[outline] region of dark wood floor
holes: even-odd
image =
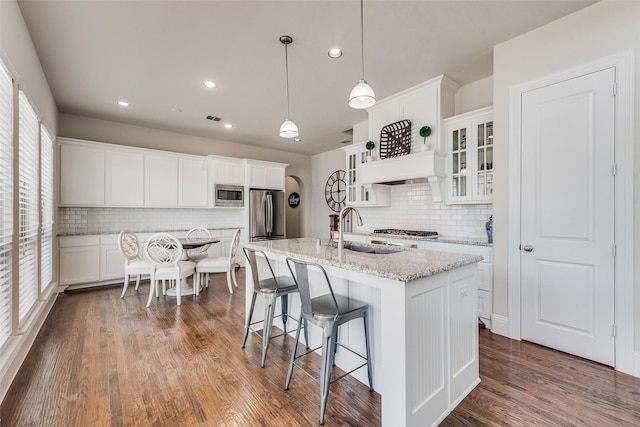
[[[139,295],[130,289],[124,299],[118,298],[122,288],[117,287],[60,295],[25,362],[0,407],[0,426],[292,426],[317,426],[319,411],[318,385],[298,371],[288,392],[283,390],[289,356],[294,341],[290,338],[273,340],[265,369],[260,368],[260,338],[251,336],[246,349],[241,348],[244,319],[244,271],[238,271],[239,290],[229,296],[224,275],[216,275],[215,284],[198,297],[183,298],[183,304],[178,309],[173,298],[161,299],[145,309],[148,284],[143,284]],[[482,382],[441,425],[450,426],[640,426],[640,380],[603,366],[525,342],[517,342],[481,330],[480,337],[480,365]],[[347,378],[331,386],[326,418],[326,426],[380,426],[380,396],[355,380]]]

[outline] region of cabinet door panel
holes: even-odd
[[[244,185],[244,168],[242,163],[231,161],[228,162],[219,160],[214,163],[214,182],[217,183],[225,184]]]
[[[105,182],[105,153],[103,149],[74,145],[60,144],[60,204],[65,205],[88,206],[103,206],[105,202],[104,186]]]
[[[147,155],[145,158],[145,205],[150,206],[177,207],[178,203],[178,159],[174,157]]]
[[[60,259],[59,263],[60,271],[60,284],[67,285],[96,282],[100,280],[99,272],[100,268],[100,250],[98,245],[94,246],[70,247],[60,248]]]
[[[180,187],[179,198],[180,200],[179,205],[185,207],[207,207],[209,190],[207,162],[205,159],[183,159],[182,157],[179,161]]]
[[[124,258],[120,252],[117,245],[101,245],[100,268],[100,280],[111,280],[124,278]]]
[[[144,206],[144,157],[142,153],[132,152],[120,152],[112,150],[106,150],[106,170],[105,201],[107,205],[116,206]]]

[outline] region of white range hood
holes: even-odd
[[[429,183],[431,187],[434,202],[442,202],[442,197],[443,183],[445,179],[445,162],[444,155],[434,150],[429,151],[417,152],[403,156],[384,159],[362,164],[360,167],[359,178],[361,184],[377,184],[396,185],[409,183],[419,181],[425,181]]]

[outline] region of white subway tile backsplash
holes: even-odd
[[[244,211],[240,209],[154,209],[132,208],[58,208],[57,234],[61,235],[95,233],[103,234],[118,233],[124,229],[130,229],[135,231],[156,230],[185,230],[198,226],[203,226],[209,228],[222,228],[243,227],[244,219]]]
[[[481,238],[486,237],[485,223],[493,212],[491,204],[466,205],[449,205],[432,202],[431,189],[427,183],[410,184],[391,187],[391,194],[390,207],[376,207],[358,208],[365,224],[361,227],[354,226],[354,231],[370,232],[376,229],[387,228],[410,229],[436,231],[443,237],[452,239]]]

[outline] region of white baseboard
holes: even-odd
[[[640,352],[634,352],[634,370],[632,375],[636,377],[640,377]]]
[[[491,332],[510,338],[509,331],[509,320],[507,317],[495,314],[491,314]]]

